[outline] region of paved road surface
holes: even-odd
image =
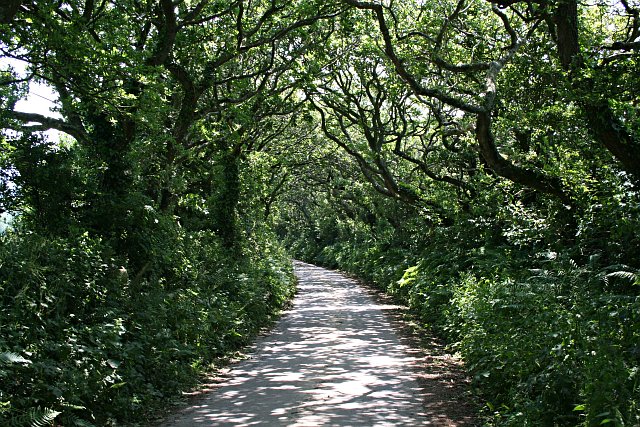
[[[163,427],[209,426],[407,426],[428,425],[449,426],[458,425],[440,411],[436,415],[424,401],[434,394],[433,386],[426,391],[416,379],[416,357],[397,335],[384,311],[395,307],[376,302],[360,286],[340,274],[296,261],[296,274],[299,279],[299,291],[291,310],[285,314],[272,333],[259,339],[252,356],[232,367],[228,380],[193,405],[170,418]]]

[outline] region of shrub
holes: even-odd
[[[236,262],[225,255],[216,236],[209,232],[189,233],[166,228],[165,233],[173,233],[172,246],[160,239],[150,239],[150,252],[153,257],[144,271],[128,271],[127,259],[114,257],[112,248],[100,239],[84,234],[64,238],[16,233],[0,236],[0,373],[0,423],[44,425],[54,419],[63,425],[110,425],[139,419],[163,402],[195,384],[200,373],[219,357],[246,343],[293,294],[294,284],[290,263],[279,246],[269,241],[248,251],[244,261]]]

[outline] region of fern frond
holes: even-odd
[[[38,408],[31,408],[27,413],[17,417],[14,417],[11,421],[11,426],[16,427],[47,427],[52,425],[56,417],[61,414],[61,412],[46,408],[42,409]]]
[[[60,423],[65,426],[90,427],[96,427],[95,425],[88,421],[79,417],[71,411],[65,411],[59,420]],[[64,403],[60,404],[65,408],[68,408],[74,410],[86,410],[85,406],[71,404],[69,403]]]
[[[605,278],[607,279],[611,277],[618,278],[630,281],[631,283],[635,283],[637,278],[638,278],[637,274],[629,271],[615,271],[610,273],[606,274]]]
[[[9,365],[15,363],[28,364],[33,362],[16,353],[10,352],[0,352],[0,365]]]
[[[81,418],[74,414],[70,413],[65,413],[60,420],[61,424],[65,426],[88,427],[96,427],[94,424]]]

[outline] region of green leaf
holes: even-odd
[[[608,278],[613,277],[622,279],[627,280],[635,285],[636,284],[638,284],[637,277],[638,276],[634,273],[629,271],[617,271],[609,273],[604,277]]]
[[[30,408],[27,413],[15,418],[11,419],[11,425],[16,427],[20,426],[43,427],[51,426],[57,416],[61,414],[61,412],[46,408],[42,409],[38,408]]]
[[[28,364],[32,363],[31,361],[16,353],[10,352],[3,352],[1,353],[0,354],[0,364],[4,364],[8,365],[13,363]]]
[[[110,386],[111,389],[117,389],[122,387],[128,383],[126,382],[119,382],[121,383],[116,383]]]

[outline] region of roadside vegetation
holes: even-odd
[[[640,421],[640,221],[638,158],[625,158],[623,151],[640,149],[638,97],[638,32],[619,19],[638,10],[638,5],[514,2],[428,2],[417,8],[348,1],[354,7],[345,26],[350,31],[333,46],[339,52],[330,71],[307,90],[323,136],[343,150],[308,149],[316,154],[285,193],[279,232],[296,257],[349,272],[381,287],[407,305],[465,361],[487,425],[516,426],[638,425]]]
[[[86,426],[135,424],[189,387],[219,357],[244,345],[295,293],[290,256],[353,272],[403,301],[465,361],[488,426],[640,425],[640,123],[639,96],[640,3],[634,1],[579,3],[575,0],[551,1],[278,1],[31,1],[10,0],[0,4],[0,213],[3,219],[0,235],[0,424]],[[57,111],[41,114],[22,103],[36,83],[48,86]]]

